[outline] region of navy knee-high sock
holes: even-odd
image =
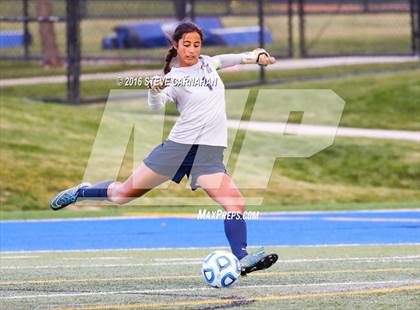
[[[241,214],[237,213],[231,218],[226,218],[224,221],[224,225],[225,233],[230,245],[232,252],[238,259],[242,259],[244,257],[248,254],[246,250],[247,244],[247,231],[246,224]]]
[[[89,187],[84,187],[79,189],[78,194],[78,199],[97,199],[106,200],[107,198],[107,190],[110,184],[114,182],[113,180],[107,180],[91,186]]]

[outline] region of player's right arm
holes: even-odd
[[[150,79],[148,86],[149,87],[148,94],[148,104],[150,109],[154,111],[161,109],[167,102],[175,102],[173,94],[171,87],[167,87],[164,77],[160,76],[155,76]]]
[[[218,55],[211,57],[211,59],[217,70],[241,64],[257,64],[265,66],[275,63],[275,58],[270,56],[270,54],[265,50],[261,48],[257,48],[252,51],[248,52],[244,52],[239,54],[226,54]]]

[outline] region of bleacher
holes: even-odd
[[[114,34],[103,37],[102,46],[105,49],[119,49],[142,48],[151,48],[166,47],[170,46],[170,38],[179,22],[174,20],[162,21],[140,23],[122,24],[114,28]],[[253,45],[259,43],[259,34],[260,30],[259,26],[225,28],[222,23],[219,17],[198,17],[194,22],[202,29],[204,36],[204,44],[208,46],[228,46]],[[264,28],[264,41],[268,44],[272,43],[272,38],[270,32]]]
[[[0,31],[0,48],[14,48],[23,47],[25,43],[25,35],[23,31],[17,30],[15,31]],[[31,42],[31,37],[29,34],[28,40],[28,44],[32,43]]]

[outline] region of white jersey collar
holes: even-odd
[[[196,64],[189,66],[183,67],[177,66],[179,67],[172,67],[171,71],[176,72],[189,72],[198,69],[202,64],[202,60],[200,55],[198,62]]]

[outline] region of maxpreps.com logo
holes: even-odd
[[[224,211],[220,209],[216,211],[211,211],[204,209],[200,209],[198,210],[197,219],[200,220],[223,220],[240,219],[241,217],[245,220],[258,220],[259,218],[260,213],[257,211],[246,211],[241,215],[240,213],[231,211]]]

